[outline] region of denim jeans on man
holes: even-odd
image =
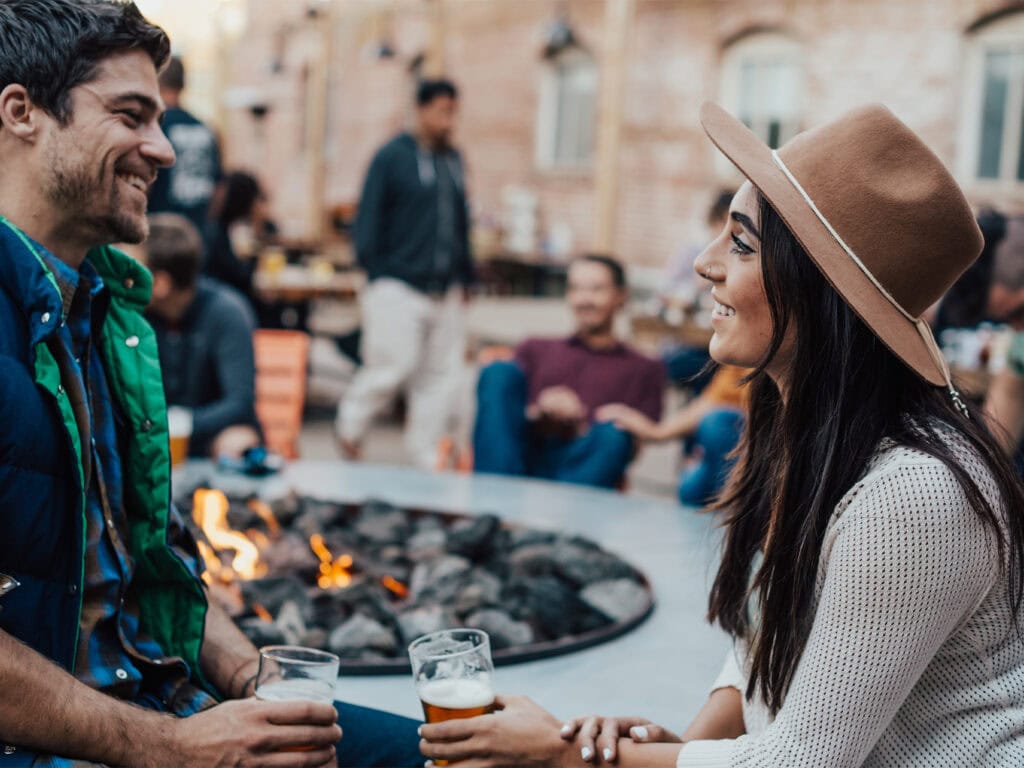
[[[475,470],[479,472],[533,477],[608,488],[613,488],[620,482],[634,453],[633,439],[629,434],[608,423],[595,423],[582,436],[569,440],[533,434],[525,414],[528,398],[526,376],[515,362],[501,361],[485,367],[481,372],[477,388],[478,408],[473,441]]]

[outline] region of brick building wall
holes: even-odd
[[[632,264],[655,268],[682,245],[703,237],[703,215],[715,191],[737,180],[715,157],[696,121],[701,101],[720,98],[723,60],[731,44],[754,30],[775,30],[799,43],[806,72],[801,127],[816,125],[866,101],[883,101],[920,134],[951,168],[955,165],[964,92],[964,48],[972,26],[1022,4],[994,0],[637,0],[625,76],[615,251]],[[445,67],[463,91],[458,141],[467,157],[473,202],[478,213],[499,215],[503,189],[511,183],[536,192],[544,226],[563,223],[573,231],[575,251],[588,248],[594,228],[594,174],[544,172],[535,167],[535,130],[544,62],[540,55],[545,27],[564,10],[580,39],[599,62],[603,54],[604,0],[443,0]],[[411,116],[409,58],[430,46],[432,12],[441,0],[335,0],[330,58],[324,207],[357,200],[363,173],[376,146],[405,125]],[[308,216],[310,169],[321,157],[304,143],[305,115],[311,96],[304,84],[322,41],[300,3],[251,0],[249,28],[231,51],[225,80],[231,88],[246,87],[270,108],[265,118],[257,121],[244,105],[226,110],[224,130],[228,163],[257,171],[271,190],[274,208],[289,234],[301,236]],[[372,46],[384,36],[399,54],[384,61],[372,55]],[[990,201],[967,185],[976,200],[1014,205],[1015,200]]]

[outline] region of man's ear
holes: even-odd
[[[10,84],[0,91],[0,129],[26,141],[34,141],[40,127],[39,122],[43,112],[31,99],[25,87],[20,84]]]
[[[165,300],[173,290],[173,282],[170,276],[167,272],[160,270],[154,270],[153,276],[152,301]]]

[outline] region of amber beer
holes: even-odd
[[[423,708],[425,720],[429,723],[437,723],[455,719],[468,718],[495,712],[495,698],[491,678],[493,671],[489,637],[485,631],[466,628],[437,631],[419,638],[410,645],[409,652],[416,689]],[[449,761],[435,760],[437,766],[448,766]]]
[[[420,684],[418,692],[423,708],[425,720],[429,723],[437,723],[454,719],[469,718],[491,713],[495,711],[493,690],[489,679],[479,678],[477,679],[456,679],[428,681]]]
[[[172,467],[177,467],[185,463],[188,459],[189,443],[193,427],[192,412],[188,409],[175,406],[170,406],[167,411],[171,462]]]

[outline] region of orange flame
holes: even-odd
[[[273,622],[273,617],[265,607],[259,603],[253,601],[252,606],[253,612],[261,619],[267,622]]]
[[[381,582],[387,589],[400,598],[405,598],[408,594],[408,587],[404,584],[391,576],[387,575],[382,578]]]
[[[259,499],[254,498],[249,501],[247,505],[249,509],[259,516],[266,525],[271,537],[276,537],[280,532],[280,525],[270,506],[265,502]]]
[[[350,570],[353,564],[353,558],[348,554],[344,554],[335,560],[330,550],[326,547],[322,536],[318,534],[313,534],[310,539],[311,548],[320,560],[318,585],[325,590],[334,587],[348,587],[353,579]]]
[[[243,534],[230,528],[227,521],[229,502],[221,491],[209,489],[197,489],[193,498],[193,517],[204,532],[209,542],[216,552],[201,544],[200,548],[211,578],[218,577],[224,581],[231,581],[235,575],[243,579],[252,579],[265,574],[267,568],[260,561],[259,548]],[[224,568],[217,553],[224,550],[233,550],[235,554],[232,559],[230,568]]]

